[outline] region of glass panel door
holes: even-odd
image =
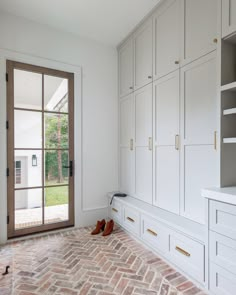
[[[8,186],[8,213],[9,217],[8,236],[13,237],[73,225],[74,221],[73,205],[74,201],[73,190],[74,185],[73,168],[74,155],[73,122],[73,74],[11,61],[7,61],[8,81],[8,119],[9,123],[8,136],[8,165],[9,169]]]

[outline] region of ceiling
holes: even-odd
[[[6,11],[12,14],[26,18],[39,23],[49,25],[57,29],[95,40],[110,45],[115,46],[124,39],[133,28],[140,22],[143,17],[147,15],[160,0],[42,0],[38,1],[26,0],[0,0],[0,10]]]

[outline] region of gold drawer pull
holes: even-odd
[[[188,257],[192,256],[190,254],[190,253],[187,252],[181,248],[177,246],[176,245],[175,249],[182,254]]]
[[[154,236],[155,236],[159,235],[154,231],[150,229],[147,229],[147,232]]]
[[[127,217],[127,221],[128,220],[133,223],[135,222],[135,220],[129,217]]]
[[[116,212],[117,214],[118,210],[114,208],[113,208],[112,207],[112,211]]]

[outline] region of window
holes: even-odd
[[[21,161],[15,161],[15,184],[21,184]]]

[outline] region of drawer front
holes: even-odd
[[[162,252],[163,254],[168,252],[169,246],[169,233],[167,229],[161,224],[155,221],[144,215],[142,215],[141,218],[141,238],[151,246],[151,247],[156,249]]]
[[[124,207],[124,216],[123,223],[124,227],[132,233],[138,235],[140,234],[140,213],[136,210],[130,207]]]
[[[218,295],[235,295],[236,289],[236,276],[217,265],[211,262],[210,267],[210,291],[215,294]]]
[[[188,274],[200,282],[204,282],[205,278],[204,262],[205,256],[205,249],[204,245],[185,236],[171,231],[170,238],[170,252],[171,260],[179,267]]]
[[[210,247],[209,251],[210,255],[210,260],[215,263],[232,272],[236,275],[236,241],[224,236],[214,232],[210,232]]]
[[[110,207],[110,217],[120,224],[122,224],[122,207],[121,203],[120,203],[115,200],[114,199]]]
[[[235,228],[236,220],[236,206],[224,203],[212,201],[210,201],[210,229],[214,231],[222,234],[236,240],[236,226]]]

